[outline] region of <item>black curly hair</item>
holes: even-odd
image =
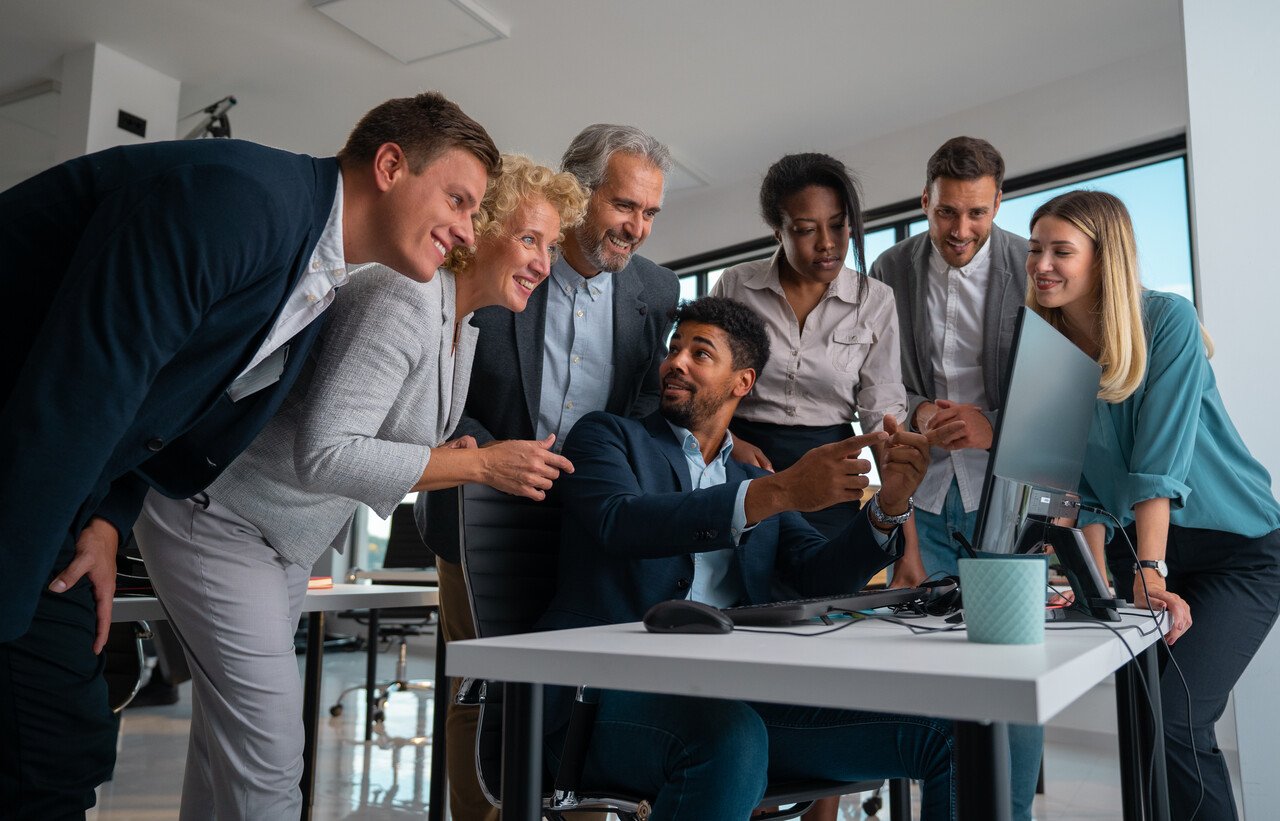
[[[701,298],[681,304],[675,314],[675,325],[677,329],[682,322],[693,322],[712,325],[721,329],[728,336],[734,369],[750,368],[755,371],[758,379],[770,356],[770,345],[764,322],[751,308],[736,300],[726,297],[706,296]]]

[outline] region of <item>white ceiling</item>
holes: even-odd
[[[404,65],[312,8],[308,0],[0,0],[0,96],[60,74],[61,55],[97,41],[182,82],[180,111],[186,115],[230,93],[240,102],[229,114],[234,136],[312,154],[333,154],[361,113],[386,98],[440,89],[488,128],[500,147],[554,163],[570,138],[585,124],[604,121],[638,124],[669,144],[679,161],[714,190],[757,177],[778,156],[795,150],[837,150],[1158,49],[1182,49],[1179,0],[793,0],[476,0],[510,29],[510,38]],[[32,140],[31,112],[23,112],[25,139]],[[0,128],[0,167],[8,151]],[[198,121],[179,123],[179,135]]]

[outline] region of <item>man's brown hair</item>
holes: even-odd
[[[356,125],[337,157],[342,164],[359,164],[372,162],[379,147],[387,143],[396,143],[406,155],[410,171],[416,174],[448,149],[460,148],[475,156],[484,166],[490,178],[496,176],[501,168],[500,154],[492,139],[483,127],[464,113],[457,105],[434,90],[411,97],[391,99],[370,110]]]
[[[935,179],[941,177],[967,181],[989,176],[994,178],[997,191],[1001,190],[1005,171],[1004,161],[1000,153],[986,140],[965,136],[960,136],[947,140],[930,158],[926,167],[927,171],[926,188],[930,187]]]

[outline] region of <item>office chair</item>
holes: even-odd
[[[434,681],[429,679],[409,679],[407,672],[407,638],[422,635],[433,623],[434,608],[385,608],[378,612],[377,635],[369,637],[371,641],[396,640],[397,661],[393,679],[374,682],[374,709],[370,712],[373,722],[382,722],[385,718],[385,704],[394,692],[425,692],[434,690]],[[422,540],[415,523],[411,504],[399,504],[393,513],[383,569],[402,568],[424,569],[434,569],[434,556]],[[347,694],[368,688],[366,683],[349,687],[343,690],[330,708],[330,715],[339,716],[343,713],[342,703]],[[356,622],[367,623],[360,617],[356,617]]]
[[[478,638],[483,638],[530,632],[552,600],[557,572],[561,510],[554,502],[537,502],[503,493],[481,485],[464,485],[459,494],[460,555]],[[564,813],[575,811],[613,812],[626,821],[645,821],[651,808],[646,798],[583,789],[579,783],[595,707],[583,699],[583,688],[578,689],[559,771],[549,791],[544,789],[543,812],[551,821],[562,821]],[[477,769],[482,789],[493,806],[500,806],[501,782],[502,686],[494,682],[480,683],[480,713],[476,747]],[[770,784],[760,807],[789,807],[752,819],[786,819],[801,815],[818,798],[877,790],[884,781],[842,783],[823,780]]]

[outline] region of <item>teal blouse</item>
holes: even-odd
[[[1147,290],[1143,294],[1143,312],[1148,344],[1147,372],[1135,393],[1120,404],[1097,401],[1087,449],[1081,492],[1084,502],[1106,509],[1125,526],[1134,520],[1133,506],[1150,498],[1170,498],[1171,523],[1184,527],[1217,530],[1256,538],[1280,527],[1280,506],[1272,494],[1270,474],[1249,452],[1225,410],[1203,343],[1197,313],[1189,300],[1173,294]],[[1080,523],[1101,520],[1096,515],[1085,513]]]

